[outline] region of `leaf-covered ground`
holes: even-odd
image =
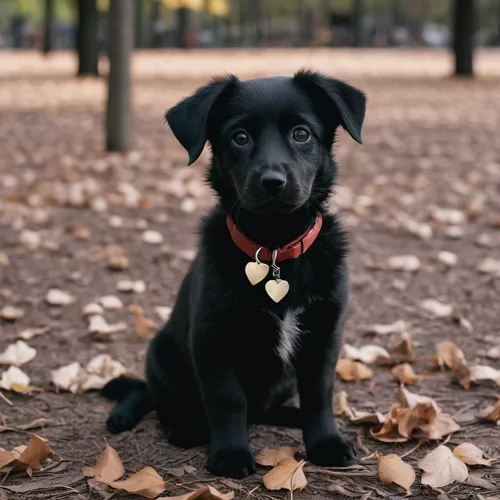
[[[120,455],[126,476],[152,465],[166,482],[166,495],[183,494],[202,486],[213,486],[223,493],[234,489],[237,498],[290,498],[290,491],[266,491],[262,478],[269,468],[259,467],[257,474],[241,482],[213,478],[204,471],[206,449],[179,450],[166,443],[152,414],[132,432],[109,436],[103,424],[112,405],[93,392],[76,394],[55,391],[50,372],[77,361],[84,367],[95,355],[108,354],[127,369],[141,373],[148,335],[174,302],[177,289],[195,249],[197,220],[212,202],[211,193],[202,183],[207,153],[192,167],[185,167],[187,157],[163,123],[162,112],[215,73],[232,70],[242,77],[288,74],[305,65],[348,80],[366,91],[369,103],[363,147],[352,143],[342,132],[335,151],[340,165],[340,185],[332,203],[351,232],[351,301],[344,337],[351,346],[379,345],[389,350],[401,340],[398,335],[372,326],[406,322],[395,329],[408,334],[417,358],[410,361],[419,381],[407,387],[413,393],[429,397],[462,428],[448,437],[426,442],[386,443],[372,439],[368,426],[351,423],[347,417],[339,417],[345,433],[358,442],[360,467],[327,475],[306,463],[307,486],[293,495],[297,499],[403,497],[404,489],[377,480],[377,453],[402,455],[418,474],[411,491],[419,498],[496,498],[500,493],[500,461],[487,466],[469,466],[469,479],[434,490],[422,485],[418,461],[445,441],[449,449],[468,441],[481,448],[487,458],[500,457],[500,427],[476,417],[500,396],[499,372],[488,370],[486,380],[460,385],[479,376],[466,368],[477,365],[500,369],[499,353],[500,241],[500,52],[490,51],[478,55],[479,80],[463,81],[446,78],[452,64],[445,52],[301,50],[293,51],[143,52],[134,57],[134,100],[137,146],[125,156],[103,152],[104,80],[74,80],[75,60],[67,53],[46,58],[32,53],[2,53],[0,83],[0,310],[0,353],[21,336],[35,350],[19,353],[30,359],[19,367],[42,392],[20,395],[1,389],[0,410],[7,428],[18,427],[40,418],[47,421],[42,429],[0,432],[0,447],[8,450],[28,443],[31,431],[47,439],[52,451],[66,460],[29,478],[24,470],[14,469],[7,477],[0,473],[0,491],[12,498],[102,498],[90,492],[81,472],[82,462],[92,466],[108,442]],[[336,389],[347,391],[349,408],[386,414],[395,402],[399,384],[387,364],[371,363],[372,377],[357,365],[353,372],[366,381],[339,382]],[[251,431],[253,449],[301,446],[299,431],[254,426]],[[452,340],[460,347],[468,364],[432,371],[437,343]],[[125,307],[114,309],[115,299],[103,299],[104,311],[89,333],[90,317],[81,317],[84,307],[110,294],[119,298]],[[372,361],[372,349],[360,354],[350,349],[344,355]],[[117,283],[131,279],[135,292],[119,292]]]

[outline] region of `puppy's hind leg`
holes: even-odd
[[[150,394],[146,383],[144,380],[121,377],[110,380],[101,390],[102,395],[107,398],[118,402],[109,415],[106,423],[108,430],[112,433],[118,433],[130,430],[136,426],[153,408]]]

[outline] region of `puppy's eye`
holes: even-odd
[[[293,139],[297,142],[305,142],[309,139],[310,135],[310,134],[305,128],[299,127],[293,131]]]
[[[239,131],[233,136],[233,140],[238,146],[242,146],[246,145],[249,141],[249,137],[248,136],[245,132]]]

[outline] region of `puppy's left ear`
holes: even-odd
[[[323,112],[327,112],[331,116],[337,113],[339,122],[337,124],[342,126],[356,142],[362,144],[362,139],[361,132],[365,116],[366,108],[366,98],[364,93],[356,88],[342,81],[328,77],[320,73],[306,70],[301,70],[294,75],[294,80],[310,95],[313,100],[319,104],[320,108]]]
[[[210,83],[205,86],[200,88],[191,96],[183,100],[166,112],[165,118],[180,144],[186,149],[189,154],[189,165],[195,162],[202,152],[207,140],[209,117],[215,103],[230,86],[235,84],[238,80],[233,74],[227,76],[214,78]]]

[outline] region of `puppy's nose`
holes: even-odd
[[[276,193],[283,189],[286,183],[286,178],[284,174],[279,172],[273,171],[266,171],[261,177],[260,181],[263,186],[271,193]]]

